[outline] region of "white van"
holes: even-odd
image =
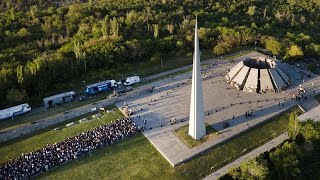
[[[127,86],[130,85],[137,83],[141,82],[140,81],[140,77],[138,76],[132,76],[134,77],[130,77],[126,78],[125,82],[123,84]]]

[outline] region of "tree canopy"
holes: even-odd
[[[296,111],[290,115],[289,122],[289,132],[290,139],[269,151],[264,153],[252,160],[247,161],[241,164],[241,166],[232,170],[226,175],[221,178],[222,179],[297,179],[317,179],[320,175],[319,169],[320,167],[319,161],[320,155],[320,123],[316,121],[310,120],[303,122],[296,121]]]
[[[298,4],[297,1],[205,0],[198,1],[178,0],[147,1],[143,0],[122,1],[118,0],[74,0],[70,1],[10,0],[2,0],[0,6],[0,108],[13,105],[7,98],[6,94],[12,89],[24,90],[30,99],[38,98],[57,92],[64,91],[74,87],[65,88],[70,81],[76,78],[87,79],[94,81],[111,78],[130,69],[123,68],[138,62],[154,61],[154,54],[159,54],[167,56],[185,55],[191,53],[195,20],[195,16],[198,16],[200,43],[201,49],[211,49],[217,56],[229,52],[256,45],[269,50],[274,54],[280,55],[288,59],[295,59],[310,56],[319,56],[320,39],[317,30],[320,18],[318,11],[320,7],[319,1],[300,0]],[[95,72],[104,72],[99,75]]]

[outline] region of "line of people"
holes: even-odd
[[[0,165],[0,179],[29,179],[34,176],[42,172],[45,172],[52,168],[60,165],[67,162],[78,158],[84,155],[89,154],[93,151],[100,148],[111,144],[120,140],[128,137],[140,131],[139,127],[134,124],[130,118],[125,118],[114,121],[109,124],[100,126],[72,137],[51,145],[47,145],[42,148],[32,152],[24,154],[20,157],[6,162]]]

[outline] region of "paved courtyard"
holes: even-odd
[[[218,131],[219,135],[195,147],[190,148],[186,145],[177,137],[173,133],[174,130],[188,124],[188,116],[190,102],[191,82],[191,72],[186,73],[169,78],[150,84],[150,86],[155,86],[155,91],[133,99],[126,100],[126,102],[133,113],[133,119],[139,126],[143,126],[145,119],[146,122],[144,134],[149,140],[170,163],[175,166],[188,160],[207,149],[216,145],[242,132],[299,103],[310,101],[311,97],[319,89],[320,83],[319,78],[314,75],[310,78],[301,78],[304,73],[300,73],[301,69],[295,68],[284,63],[277,62],[285,72],[288,71],[289,77],[293,79],[293,85],[284,92],[263,94],[247,93],[234,88],[227,84],[224,76],[224,72],[232,67],[238,62],[246,57],[259,57],[264,55],[255,52],[238,58],[235,58],[233,62],[227,61],[214,65],[210,64],[216,60],[210,60],[202,63],[209,63],[209,65],[203,67],[203,74],[209,76],[203,82],[203,88],[205,115],[205,121]],[[309,94],[309,100],[304,100],[298,101],[289,96],[295,94],[300,84],[306,88],[306,93]],[[169,122],[171,118],[176,118],[177,122],[171,126]],[[252,110],[253,116],[246,118],[245,113]],[[226,128],[223,127],[223,122],[228,122],[230,127]],[[123,106],[123,102],[117,104],[118,108]]]

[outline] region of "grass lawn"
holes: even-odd
[[[36,178],[39,179],[91,179],[182,179],[175,175],[175,170],[158,152],[149,141],[145,138],[143,134],[139,134],[112,145],[101,149],[94,152],[92,156],[85,156],[78,160],[70,162],[60,167],[54,169],[48,173],[42,175]]]
[[[140,134],[96,151],[92,155],[83,157],[78,160],[70,162],[64,165],[39,176],[36,178],[43,179],[200,179],[211,173],[215,170],[253,149],[276,137],[287,129],[289,113],[296,110],[300,112],[297,106],[271,119],[267,122],[240,135],[224,143],[189,161],[174,168],[164,159],[144,136]],[[8,159],[7,153],[9,153],[11,158],[19,156],[23,152],[29,151],[33,149],[37,149],[45,144],[60,140],[72,135],[68,132],[73,128],[67,130],[69,131],[48,132],[29,138],[21,142],[17,142],[0,148],[0,155],[5,154],[7,158],[1,157],[1,159]],[[17,153],[11,152],[13,148]],[[114,118],[110,117],[107,119],[111,120]]]
[[[320,102],[320,94],[319,94],[314,97],[319,104]]]
[[[35,150],[41,148],[47,144],[52,144],[63,140],[69,137],[71,137],[103,124],[109,123],[109,122],[119,118],[124,117],[122,113],[114,106],[112,106],[114,111],[110,113],[104,113],[101,118],[95,118],[86,122],[79,124],[79,123],[71,127],[67,128],[66,129],[65,124],[71,122],[69,121],[63,123],[59,125],[58,124],[59,130],[55,131],[51,130],[55,127],[51,127],[43,131],[39,132],[28,137],[19,138],[2,144],[0,144],[0,163],[1,163],[9,159],[19,157],[22,153],[34,151]],[[92,112],[88,115],[79,117],[72,120],[72,121],[76,121],[82,118],[87,117],[91,117]],[[110,109],[109,107],[105,109]]]
[[[206,141],[213,138],[214,137],[218,135],[217,131],[210,125],[208,124],[206,124],[206,133],[207,135],[203,138],[199,140],[195,140],[190,136],[188,135],[189,125],[186,125],[179,128],[173,131],[174,134],[184,143],[191,148],[201,144]]]

